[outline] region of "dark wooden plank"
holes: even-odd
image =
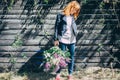
[[[76,50],[75,56],[77,60],[77,58],[80,59],[78,58],[82,59],[87,57],[91,57],[89,58],[94,57],[108,57],[112,54],[108,53],[104,52],[106,51],[99,51],[101,52],[95,51],[81,51],[77,52]],[[108,52],[109,52],[109,51],[108,50]]]
[[[81,24],[79,25],[79,23],[77,23],[78,25],[77,25],[77,28],[78,30],[86,30],[86,29],[89,29],[89,30],[101,30],[101,29],[104,29],[104,30],[112,30],[114,26],[116,26],[116,24]],[[37,25],[36,24],[19,24],[19,23],[17,24],[17,23],[14,23],[14,24],[9,24],[9,23],[7,23],[5,24],[4,30],[20,30],[24,28],[26,28],[26,29],[32,29],[35,28]],[[54,28],[54,23],[53,26],[52,25],[50,27],[48,27],[49,30],[50,28]],[[4,26],[4,23],[0,24],[0,27]],[[38,28],[40,29],[41,27]],[[45,24],[47,24],[47,22]],[[53,19],[52,19],[53,20]],[[78,21],[79,21],[79,20]],[[40,25],[39,26],[40,26]],[[42,26],[42,25],[41,25]],[[17,26],[17,27],[16,27]]]
[[[22,46],[19,48],[17,48],[17,49],[11,46],[0,46],[0,51],[17,51],[15,50],[19,51],[23,50],[24,51],[37,51],[41,49],[42,48],[46,47],[50,47],[53,45],[42,45],[40,46]],[[83,50],[90,51],[96,51],[100,48],[99,47],[98,45],[82,45],[84,46],[78,45],[80,46],[76,46],[76,50],[79,51],[85,51]],[[110,45],[104,45],[103,48],[107,51],[112,49],[113,47]]]
[[[87,45],[83,46],[79,45],[80,46],[76,46],[76,51],[81,52],[86,50],[87,51],[97,51],[100,47],[97,45],[91,45],[85,46]],[[103,45],[104,50],[102,48],[101,51],[102,51],[106,50],[107,51],[111,50],[113,48],[111,44],[111,46],[109,45]]]
[[[116,62],[119,66],[120,64],[120,63],[119,63],[115,61],[111,61],[112,60],[114,60],[110,57],[105,57],[107,58],[103,57],[101,57],[99,58],[97,57],[92,59],[88,58],[84,58],[83,60],[77,59],[76,58],[75,63],[89,63],[87,64],[92,63],[104,64],[105,66],[104,62],[105,63],[109,65],[110,65],[110,62],[113,62],[113,67],[115,63],[116,65]],[[99,65],[98,64],[98,66],[99,66]]]
[[[109,64],[107,63],[102,63],[92,62],[94,63],[86,62],[87,63],[82,62],[80,63],[75,63],[75,70],[79,70],[89,67],[109,67],[110,69],[110,66],[106,64]],[[115,62],[115,64],[116,64],[116,63]]]
[[[9,58],[11,54],[12,55],[15,57],[21,57],[21,58],[25,56],[29,58],[30,57],[32,57],[36,55],[42,55],[42,54],[44,50],[43,48],[42,50],[32,51],[27,51],[29,52],[23,51],[19,52],[21,51],[11,52],[13,51],[7,52],[3,51],[3,53],[1,50],[0,54],[0,58],[1,57],[5,58],[3,57],[8,58]]]
[[[13,59],[17,62],[15,63],[20,63],[27,62],[29,60],[29,56],[28,58],[23,58],[17,57]],[[0,56],[0,63],[9,63],[11,59],[12,58],[1,58]]]
[[[0,67],[6,68],[6,69],[10,67],[12,65],[9,63],[0,63]],[[15,67],[14,65],[15,69],[19,69],[26,63],[17,63],[16,65],[15,63]]]
[[[0,39],[4,40],[7,39],[13,39],[11,40],[15,39],[15,38],[17,34],[15,35],[0,35]]]
[[[31,52],[36,51],[37,51],[41,49],[42,47],[43,46],[38,47],[40,46],[23,46],[19,48],[17,48],[17,49],[11,46],[0,46],[0,51],[31,51],[29,52],[33,51]]]
[[[81,58],[83,57],[79,58],[75,58],[75,61],[78,62],[88,61],[89,62],[95,62],[99,63],[101,61],[107,61],[111,59],[111,57],[110,56],[106,57],[102,57],[104,56],[100,57],[87,57]],[[34,57],[26,57],[28,58],[20,57],[14,57],[14,59],[17,63],[21,63],[26,62],[30,59],[34,59],[32,60],[35,61],[39,59],[40,60],[44,59],[43,58],[42,56],[38,56]],[[10,57],[0,57],[0,63],[9,63],[11,59]],[[87,59],[87,60],[86,61],[86,59]]]
[[[41,28],[44,28],[40,30],[40,28],[38,28],[38,30],[36,30],[37,29],[37,27],[35,26],[33,28],[31,28],[30,29],[28,28],[28,29],[26,29],[27,27],[24,28],[21,28],[21,29],[14,29],[14,30],[11,30],[11,29],[9,30],[9,29],[6,29],[1,31],[1,36],[3,34],[9,35],[9,34],[17,34],[17,33],[22,33],[22,34],[25,34],[29,32],[29,33],[31,33],[33,34],[36,33],[36,32],[39,33],[39,36],[40,34],[44,34],[45,35],[45,32],[47,35],[52,34],[52,35],[54,34],[54,27],[49,27],[49,25],[46,25]],[[101,36],[103,33],[105,36],[111,36],[106,34],[112,34],[112,30],[89,30],[89,29],[78,29],[78,33],[80,34],[78,35],[79,36],[79,35],[87,34],[88,35],[89,34],[89,37],[90,35],[93,35],[93,38],[94,36]],[[48,27],[49,27],[49,28]],[[92,37],[92,36],[91,37]]]
[[[40,41],[45,40],[47,40],[45,42],[50,40],[52,40],[50,39],[54,37],[50,35],[47,36],[43,35],[37,35],[37,33],[33,33],[33,34],[29,32],[26,32],[26,34],[22,34],[17,37],[21,36],[19,37],[22,38],[23,41],[31,40],[35,40],[36,39]],[[15,39],[17,35],[18,34],[14,35],[8,35],[10,34],[6,35],[0,35],[0,40],[15,40]],[[45,33],[44,32],[44,34],[45,34]],[[43,42],[43,44],[44,44],[44,43]]]
[[[86,66],[88,67],[97,66],[97,67],[101,65],[100,64],[104,65],[109,64],[107,62],[103,62],[99,63],[101,62],[90,61],[86,62],[82,61],[78,60],[80,61],[75,61],[75,65],[78,65],[76,64],[83,66],[87,65]],[[33,63],[35,68],[35,63],[37,67],[39,65],[42,63],[39,61],[34,61],[30,63],[24,62],[18,62],[15,64],[15,68],[19,69],[24,65],[29,68],[33,68],[32,64],[33,66]],[[0,67],[5,67],[3,68],[7,67],[6,68],[10,66],[10,63],[6,63],[8,62],[4,63],[0,63]],[[27,64],[26,65],[26,63],[27,63]],[[114,62],[114,64],[115,64],[115,63]]]
[[[92,22],[88,24],[104,24],[102,23],[107,24],[107,22],[110,22],[110,24],[118,24],[118,20],[116,19],[112,19],[114,20],[110,19],[103,21],[103,19],[86,19],[81,21],[80,20],[81,24],[85,24],[89,21]],[[4,19],[0,19],[0,21],[2,21],[4,23],[11,23],[9,24],[14,23],[18,23],[22,24],[27,23],[28,24],[29,22],[29,25],[32,21],[28,19],[26,23],[26,20],[22,19],[24,20],[16,19],[9,19],[11,20],[7,19],[6,20]],[[55,20],[51,20],[53,21],[49,20],[52,22],[53,25],[55,22]],[[48,15],[46,16],[50,16],[52,15]],[[56,16],[56,15],[57,14],[53,15]]]
[[[79,33],[77,37],[77,43],[78,45],[82,43],[84,44],[88,44],[89,42],[89,44],[94,43],[103,43],[104,44],[108,42],[109,44],[109,42],[112,38],[112,35],[111,37],[112,33],[111,35],[99,34],[93,34],[95,33],[91,34],[87,33],[83,34],[84,33]],[[53,39],[54,34],[53,36],[54,31],[53,33],[47,32],[42,31],[37,33],[33,33],[28,31],[29,32],[26,31],[25,33],[21,34],[18,33],[23,40],[25,41],[29,40],[33,40],[39,42],[37,41],[41,41],[41,39],[45,40],[46,38],[47,41]],[[17,32],[16,34],[17,31],[13,31],[15,32],[11,32],[8,34],[9,33],[4,34],[6,33],[0,35],[0,39],[1,41],[4,40],[14,40],[17,35]],[[116,41],[119,41],[119,39],[116,39]]]
[[[28,40],[30,39],[24,39],[23,37],[23,44],[21,45],[26,46],[33,46],[46,45],[52,45],[53,43],[54,42],[50,42],[48,41],[52,41],[52,36],[47,36],[47,40],[44,36],[40,36],[40,38],[38,39],[32,39]],[[76,45],[79,45],[77,46],[82,45],[80,46],[87,45],[96,45],[100,44],[107,45],[111,45],[113,44],[109,42],[112,40],[104,40],[104,42],[101,38],[101,40],[81,40],[81,39],[77,41]],[[1,40],[0,38],[0,46],[9,46],[13,44],[15,40],[13,39],[5,40]],[[120,43],[116,43],[113,45],[119,45]],[[115,40],[118,41],[120,40]]]
[[[0,51],[0,57],[10,57],[11,53],[14,57],[23,57],[24,54],[26,57],[31,57],[35,55],[41,55],[43,51],[48,50],[44,48],[36,51],[8,51],[8,52],[7,51]],[[85,58],[85,57],[107,57],[110,56],[111,54],[109,53],[110,51],[108,51],[106,50],[106,51],[101,50],[99,53],[97,50],[93,51],[92,50],[79,50],[80,51],[76,50],[75,55],[76,58]],[[107,52],[106,51],[107,51]],[[107,53],[108,52],[108,53]]]
[[[49,30],[45,29],[47,30],[43,29],[42,31],[39,27],[37,31],[37,27],[35,25],[34,27],[29,29],[29,27],[27,30],[27,27],[19,29],[15,29],[11,30],[12,29],[8,30],[10,29],[6,30],[2,30],[0,36],[4,36],[3,37],[6,35],[12,35],[10,36],[15,35],[20,35],[18,34],[24,35],[29,34],[30,35],[34,35],[39,36],[38,35],[44,35],[42,36],[47,35],[53,35],[54,34],[54,30],[48,29]],[[37,35],[36,35],[36,34],[37,34]]]
[[[38,41],[38,39],[36,40],[33,39],[29,40],[30,39],[26,40],[28,39],[24,40],[24,37],[23,39],[22,43],[23,41],[22,45],[25,46],[34,46],[47,45],[52,45],[54,43],[51,41],[51,37],[49,35],[46,39],[43,35],[43,37],[40,37]],[[12,45],[14,42],[14,40],[0,40],[1,42],[0,41],[0,46],[12,46]],[[52,42],[49,42],[50,41]]]
[[[14,9],[11,10],[5,14],[8,15],[27,15],[28,11],[29,10],[21,10],[23,9],[19,10],[21,9],[17,10],[12,10]],[[39,8],[41,9],[36,9],[32,10],[30,14],[33,15],[33,14],[36,15],[38,14],[38,10],[41,11],[45,9]],[[60,12],[62,10],[60,9],[57,10],[51,9],[49,11],[50,14],[56,14]],[[0,15],[3,15],[3,10],[0,10]],[[7,17],[3,17],[6,19],[7,19]],[[20,16],[19,18],[21,18]],[[7,10],[6,9],[6,11],[7,11]],[[47,11],[46,10],[46,12],[47,12]],[[40,15],[41,17],[41,14]],[[15,18],[15,17],[14,16],[14,18]],[[17,18],[17,17],[16,16],[16,18]]]

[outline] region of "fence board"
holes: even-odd
[[[11,10],[5,10],[5,6],[7,6],[0,3],[0,55],[0,67],[4,67],[8,68],[10,66],[9,62],[10,58],[10,55],[13,55],[17,60],[15,67],[18,71],[20,69],[24,70],[23,68],[31,70],[34,69],[38,69],[41,62],[39,58],[42,53],[38,52],[48,49],[53,46],[54,25],[55,24],[56,14],[60,12],[64,6],[65,6],[66,2],[61,4],[61,3],[48,4],[48,5],[40,3],[41,4],[34,5],[31,2],[31,6],[29,2],[27,3],[21,0],[17,0],[17,2],[13,5]],[[111,8],[109,9],[102,9],[102,12],[99,6],[100,2],[95,0],[92,0],[86,3],[82,2],[82,8],[80,14],[77,21],[78,31],[77,41],[76,45],[75,60],[75,65],[76,67],[87,66],[99,66],[103,65],[104,66],[108,64],[111,58],[110,59],[110,54],[111,54],[119,59],[119,55],[115,56],[119,53],[119,44],[120,46],[119,39],[119,26],[118,22],[119,22],[116,16],[117,14],[119,19],[119,7],[116,7],[116,14],[113,13],[115,10]],[[15,40],[15,38],[18,34],[18,37],[22,38],[23,44],[22,46],[18,48],[13,48],[12,44]],[[99,53],[98,49],[100,48],[99,44],[102,44],[102,48]],[[23,54],[25,54],[27,58],[23,58]],[[103,12],[110,12],[108,13],[101,13]]]

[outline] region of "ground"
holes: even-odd
[[[120,80],[120,70],[118,69],[103,68],[99,67],[88,67],[90,68],[82,69],[81,69],[74,71],[73,76],[74,80]],[[0,80],[55,80],[55,73],[51,72],[53,73],[44,72],[36,73],[31,73],[33,72],[29,73],[25,73],[21,75],[19,74],[16,75],[12,72],[8,72],[6,73],[0,73]],[[61,73],[61,77],[62,79],[60,80],[67,80],[67,70],[63,70]]]

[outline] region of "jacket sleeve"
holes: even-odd
[[[78,32],[77,31],[77,26],[74,18],[73,17],[72,27],[74,35],[77,36]]]
[[[58,40],[58,29],[60,21],[60,16],[62,15],[58,14],[57,15],[54,28],[55,28],[54,35],[54,40]]]

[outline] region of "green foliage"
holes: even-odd
[[[12,65],[16,63],[16,57],[15,59],[13,55],[12,54],[9,61]]]
[[[47,59],[48,57],[52,58],[52,57],[55,53],[60,55],[61,56],[65,57],[66,58],[70,56],[70,53],[67,51],[62,51],[59,47],[55,46],[56,47],[53,47],[48,50],[44,51],[44,55]]]
[[[45,65],[45,69],[43,70],[48,71],[55,71],[56,72],[61,66],[61,68],[65,68],[67,65],[67,64],[70,60],[69,56],[70,58],[70,53],[67,51],[62,51],[59,47],[55,46],[56,47],[53,47],[48,50],[44,51],[43,56],[44,54],[45,60],[44,58]]]
[[[27,58],[26,54],[25,53],[21,53],[21,55],[23,58]]]
[[[101,43],[98,44],[99,48],[98,47],[97,51],[100,52],[103,46],[103,44]]]
[[[89,0],[81,0],[81,2],[86,4]]]
[[[4,0],[4,1],[7,5],[7,7],[8,11],[12,9],[13,3],[14,5],[15,0]]]
[[[17,58],[18,60],[17,55],[18,55],[17,50],[18,49],[23,45],[23,42],[20,36],[18,34],[15,38],[15,40],[12,44],[12,46],[15,50],[15,53],[11,53],[10,55],[10,59],[9,62],[11,66],[10,71],[16,72],[15,64],[17,63]],[[21,58],[27,58],[26,54],[24,53],[19,54],[23,57]]]
[[[37,1],[35,0],[34,1],[34,6],[36,6],[37,5]]]
[[[49,0],[44,0],[44,2],[48,4]]]
[[[114,55],[110,54],[109,51],[108,51],[105,49],[103,44],[102,43],[98,44],[99,48],[97,50],[100,54],[101,51],[105,51],[107,55],[108,54],[110,57],[111,58],[113,59],[113,62],[118,62],[120,65],[120,62],[117,57],[114,57]]]
[[[103,9],[105,5],[106,4],[102,1],[99,6],[100,9]]]
[[[13,44],[12,43],[12,47],[17,48],[22,46],[23,42],[21,38],[17,35],[15,38],[15,40]]]

